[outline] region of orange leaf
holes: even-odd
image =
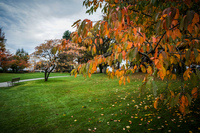
[[[185,97],[186,96],[182,95],[181,100],[181,104],[184,106],[186,99],[185,101]]]
[[[196,13],[195,13],[192,21],[194,24],[198,22],[199,22],[199,15]]]
[[[95,44],[97,44],[97,37],[95,40]]]
[[[185,95],[185,106],[187,107],[189,104],[188,99]]]
[[[75,75],[75,79],[77,76],[77,72]]]
[[[119,46],[118,48],[118,52],[121,52],[121,48]]]
[[[171,96],[172,97],[174,97],[174,92],[170,90]]]
[[[81,37],[79,37],[78,40],[79,43],[83,42],[82,41]]]
[[[130,83],[130,79],[128,75],[127,78],[127,82]]]
[[[119,81],[119,85],[121,86],[122,82],[121,78]]]
[[[154,108],[157,109],[158,103],[159,98],[158,97],[154,103]]]
[[[157,58],[158,50],[158,48],[156,48],[154,57]]]
[[[188,80],[190,77],[191,69],[189,68],[184,72],[183,76],[184,80]]]
[[[172,78],[170,79],[174,80],[172,79],[176,80],[176,74],[172,74]]]
[[[93,50],[95,54],[96,52],[96,46],[94,44]]]
[[[182,104],[179,108],[179,109],[183,114],[185,111],[185,106],[183,105],[182,107]]]
[[[187,29],[191,34],[193,29],[193,28],[192,24],[189,24]]]
[[[152,37],[153,41],[153,43],[156,43],[156,38],[154,37]]]
[[[100,44],[103,44],[103,41],[101,37],[100,40]]]
[[[124,61],[126,57],[126,53],[123,49],[122,54],[123,59]]]
[[[136,64],[134,67],[135,71],[137,68]]]
[[[191,93],[192,94],[192,98],[195,98],[196,99],[198,95],[198,90],[196,86],[195,89],[194,87]]]
[[[125,86],[125,82],[126,82],[124,77],[123,83]]]
[[[138,34],[137,33],[137,29],[136,28],[132,29],[134,30],[134,35]]]

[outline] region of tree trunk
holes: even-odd
[[[99,65],[100,73],[104,72],[101,70],[103,69],[103,65],[101,64]]]
[[[45,71],[45,81],[48,81],[48,78],[50,74],[54,69],[55,67],[55,63],[50,71],[48,71],[48,67]]]
[[[48,79],[47,74],[47,69],[45,69],[45,81],[49,80]]]

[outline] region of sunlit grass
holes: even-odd
[[[169,110],[164,106],[159,106],[158,110],[154,110],[152,101],[154,98],[152,94],[152,90],[148,89],[147,90],[144,95],[139,96],[138,87],[142,84],[140,75],[136,74],[131,77],[132,83],[120,86],[117,79],[109,80],[105,74],[95,74],[90,78],[85,79],[81,76],[76,77],[78,78],[70,77],[55,79],[49,79],[48,83],[41,80],[37,81],[25,82],[13,87],[5,88],[0,88],[0,127],[1,131],[6,133],[11,132],[64,132],[103,132],[101,133],[110,132],[140,132],[187,132],[191,131],[198,132],[199,124],[199,100],[196,100],[192,107],[195,111],[191,113],[183,118],[180,112],[176,112],[173,109]],[[158,81],[155,81],[162,92],[165,87],[165,81]],[[178,89],[181,83],[172,82],[172,89]]]

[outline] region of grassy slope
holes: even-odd
[[[124,86],[118,86],[118,80],[109,80],[105,75],[99,74],[95,74],[90,78],[85,79],[81,76],[77,77],[78,78],[71,77],[55,79],[49,79],[48,83],[41,80],[37,81],[25,82],[13,87],[0,89],[0,126],[1,132],[9,133],[10,132],[57,132],[61,133],[72,132],[88,132],[94,130],[95,127],[97,132],[128,132],[126,131],[135,132],[151,132],[151,130],[155,130],[155,132],[189,132],[190,130],[197,132],[199,127],[198,114],[194,112],[189,115],[184,119],[180,118],[179,112],[174,112],[170,113],[166,108],[156,110],[152,108],[151,98],[152,99],[151,91],[147,92],[145,96],[138,97],[138,87],[141,83],[140,79],[132,77],[132,82]],[[164,88],[165,86],[164,82],[157,81],[159,88]],[[180,86],[176,83],[172,83],[174,89]],[[199,102],[196,106],[195,109],[199,107]],[[147,109],[144,108],[146,105]]]
[[[0,82],[4,82],[9,81],[13,78],[15,78],[20,77],[21,80],[26,79],[40,78],[44,77],[44,73],[0,73]],[[52,73],[51,72],[50,77],[57,76],[63,76],[68,75],[70,74],[64,73]]]

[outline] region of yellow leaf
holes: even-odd
[[[152,74],[152,67],[150,66],[148,66],[147,71],[149,74]]]
[[[146,69],[142,64],[141,69],[143,73],[146,73]]]
[[[184,80],[188,80],[190,77],[191,72],[192,73],[190,68],[189,68],[184,72],[183,76]]]

